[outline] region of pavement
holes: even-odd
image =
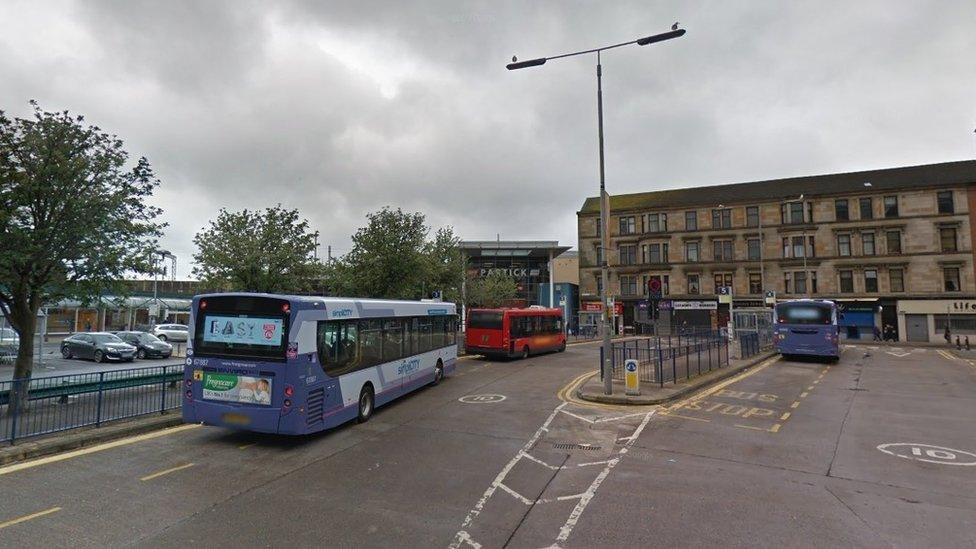
[[[424,389],[377,410],[372,420],[305,437],[262,436],[189,424],[0,468],[0,546],[158,547],[321,546],[354,547],[758,547],[971,547],[976,545],[976,375],[976,361],[937,349],[878,348],[845,345],[838,364],[770,359],[670,405],[627,407],[582,402],[570,390],[595,369],[599,344],[586,344],[522,361],[460,360],[458,371],[439,386]]]

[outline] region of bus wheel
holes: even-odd
[[[521,358],[526,360],[529,356],[529,348],[530,347],[526,346],[522,348]]]
[[[357,423],[363,423],[369,420],[373,412],[374,406],[374,393],[371,385],[365,385],[362,390],[359,399]]]
[[[443,364],[441,360],[438,360],[436,367],[435,365],[434,377],[431,383],[432,387],[438,385],[443,379],[444,375]]]

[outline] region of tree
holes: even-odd
[[[501,270],[492,270],[485,278],[469,279],[466,288],[467,303],[469,307],[496,308],[503,306],[505,302],[516,297],[517,293],[517,285],[515,280]]]
[[[195,235],[194,242],[198,249],[194,256],[195,266],[192,272],[208,286],[215,289],[267,293],[307,292],[319,285],[324,266],[314,257],[319,232],[310,230],[307,220],[301,218],[297,210],[283,209],[280,204],[262,212],[247,210],[232,213],[222,208],[216,219],[210,222],[210,226]]]
[[[32,100],[33,116],[26,118],[9,118],[0,110],[0,298],[0,309],[21,338],[13,378],[21,380],[10,409],[21,408],[32,371],[34,338],[39,307],[70,296],[88,302],[104,292],[125,293],[120,281],[127,272],[148,272],[151,267],[145,259],[156,247],[163,225],[155,221],[161,210],[145,203],[159,183],[145,157],[129,167],[129,157],[120,139],[84,122],[84,117],[70,115],[68,111],[53,113],[44,111]]]
[[[327,285],[334,294],[346,296],[397,299],[417,299],[428,297],[434,289],[444,292],[445,299],[459,301],[464,261],[458,245],[459,240],[451,228],[439,229],[432,240],[428,240],[429,229],[423,213],[407,213],[399,209],[385,208],[367,215],[368,225],[359,229],[352,237],[353,249],[347,254],[328,265]]]

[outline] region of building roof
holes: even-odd
[[[925,187],[958,185],[976,183],[976,160],[967,160],[924,165],[832,174],[788,178],[771,180],[616,195],[610,197],[610,207],[611,211],[711,205],[726,203],[759,202],[795,198],[802,194],[808,197],[852,193],[877,192]],[[597,197],[588,197],[578,214],[599,213],[599,201]],[[870,188],[863,186],[867,181],[872,184]]]
[[[508,241],[491,240],[487,241],[463,241],[458,245],[467,257],[548,257],[551,252],[554,258],[569,250],[571,246],[560,246],[558,241]]]

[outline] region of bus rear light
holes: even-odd
[[[284,395],[287,397],[292,397],[294,393],[294,390],[292,386],[290,386],[286,385],[284,389]]]
[[[290,312],[290,304],[286,303],[284,304],[283,304],[281,308],[282,312],[287,314],[288,313]]]
[[[191,400],[193,399],[192,391],[188,390],[185,393],[185,395],[186,399]]]
[[[207,305],[207,301],[205,300],[201,300],[199,304],[199,309],[206,309]]]
[[[283,403],[283,405],[285,408],[289,408],[290,407],[292,403],[290,399],[285,399]]]
[[[185,386],[189,388],[192,384],[192,380],[188,379],[186,380],[185,381]]]

